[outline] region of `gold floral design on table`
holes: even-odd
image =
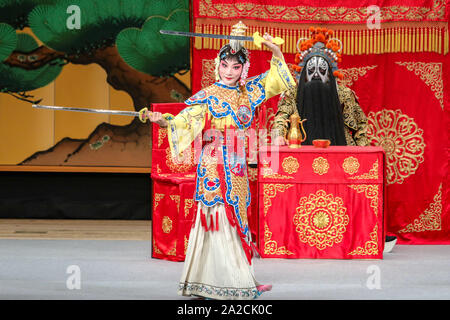
[[[194,151],[189,148],[185,150],[181,153],[177,159],[173,159],[170,151],[170,147],[166,148],[166,164],[173,173],[185,173],[193,169],[194,165],[195,165],[194,160]]]
[[[188,245],[189,241],[186,235],[184,235],[184,254],[185,256],[188,248]]]
[[[179,212],[180,202],[180,195],[170,195],[170,199],[174,201],[176,204],[177,208],[177,212]]]
[[[157,193],[155,193],[154,196],[154,209],[155,211],[158,205],[159,205],[159,201],[160,201],[164,198],[165,194]]]
[[[158,254],[162,254],[161,249],[160,251],[158,247],[157,247],[155,239],[153,237],[153,251]]]
[[[379,169],[378,158],[373,164],[371,169],[367,172],[357,176],[349,177],[349,179],[359,179],[363,180],[370,179],[378,179],[378,175]]]
[[[170,250],[169,251],[168,253],[167,251],[167,255],[172,256],[176,256],[176,250],[177,244],[177,240],[175,240],[174,245],[174,247]]]
[[[370,255],[378,255],[379,251],[378,244],[378,225],[376,225],[373,230],[369,235],[370,239],[366,242],[365,242],[364,246],[358,247],[349,253],[349,255],[365,255],[363,256]]]
[[[441,224],[442,204],[442,182],[439,187],[438,191],[435,195],[432,202],[425,211],[425,212],[420,215],[418,219],[416,219],[411,223],[404,228],[398,231],[400,233],[420,232],[429,231],[438,231],[442,228]]]
[[[291,255],[294,253],[290,251],[284,246],[282,247],[278,247],[278,245],[276,241],[272,240],[272,232],[270,232],[270,231],[266,221],[264,227],[264,254],[271,255]]]
[[[296,213],[293,218],[293,221],[300,241],[321,250],[331,247],[343,240],[343,235],[346,231],[346,227],[349,222],[349,218],[347,211],[341,198],[332,194],[328,194],[323,190],[318,190],[315,194],[311,194],[307,197],[302,197],[299,201],[299,207],[296,208]]]
[[[439,102],[443,111],[444,109],[444,97],[443,72],[442,63],[424,62],[396,62],[396,64],[406,67],[406,69],[413,72],[423,80],[427,86],[432,90],[436,98]]]
[[[314,173],[321,175],[326,174],[328,171],[330,167],[328,162],[327,159],[326,159],[322,157],[318,157],[313,160],[312,166]]]
[[[371,144],[380,146],[386,151],[387,167],[387,177],[386,175],[387,184],[402,184],[404,180],[415,173],[424,159],[424,150],[426,145],[423,136],[423,130],[419,128],[414,119],[405,114],[400,110],[390,110],[384,109],[377,112],[370,112],[368,115],[368,128],[367,135]]]
[[[358,170],[360,166],[358,159],[352,156],[345,158],[342,166],[343,168],[345,173],[352,175],[356,173]]]
[[[376,217],[378,216],[379,192],[379,185],[373,185],[359,184],[357,185],[349,185],[347,186],[359,193],[364,193],[365,197],[370,200],[370,205]],[[378,224],[376,224],[373,230],[369,236],[369,240],[365,242],[363,246],[358,247],[350,252],[349,255],[376,255],[379,253],[378,242]]]
[[[158,147],[159,147],[163,144],[164,140],[167,136],[167,128],[159,128],[158,131]]]
[[[273,171],[272,168],[269,167],[267,163],[264,163],[262,169],[262,174],[263,178],[278,179],[294,179],[294,177],[293,176],[283,175]]]
[[[378,216],[379,193],[379,185],[361,184],[357,184],[355,185],[348,185],[348,187],[354,190],[358,193],[364,193],[365,197],[370,200],[370,206],[373,210],[375,216]]]
[[[194,204],[194,200],[192,199],[188,199],[188,198],[184,200],[184,209],[185,219],[189,214],[189,209],[191,209],[192,208]]]
[[[170,233],[173,227],[173,225],[172,221],[168,216],[164,216],[162,220],[162,229],[164,233]]]
[[[263,198],[264,212],[264,216],[267,216],[269,209],[272,205],[271,199],[276,197],[277,192],[283,192],[289,188],[293,186],[293,184],[263,184]]]
[[[292,174],[297,172],[299,168],[299,164],[297,159],[291,156],[287,156],[289,157],[284,158],[282,162],[282,166],[284,171],[289,174]]]

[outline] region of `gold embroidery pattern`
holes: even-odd
[[[262,108],[258,108],[258,113],[259,113],[255,120],[256,122],[256,126],[258,134],[258,139],[260,144],[271,144],[271,134],[275,119],[275,115],[276,113],[272,107],[267,107],[266,105],[265,123],[260,123],[260,118],[262,113],[264,109]],[[256,140],[254,146],[256,150]]]
[[[362,184],[360,185],[349,185],[349,187],[353,189],[359,193],[364,193],[365,197],[370,200],[370,205],[376,217],[378,217],[378,209],[379,189],[379,185],[368,185]],[[378,225],[376,224],[373,230],[369,235],[370,240],[366,241],[363,247],[358,247],[349,253],[349,255],[377,255],[379,251],[378,250]]]
[[[370,179],[378,179],[379,166],[378,159],[377,159],[372,166],[372,167],[369,171],[369,172],[356,176],[352,177],[349,177],[349,179],[359,179],[363,180]]]
[[[191,209],[192,208],[194,204],[194,200],[192,199],[185,199],[184,204],[184,209],[185,219],[189,214],[189,209]]]
[[[162,220],[162,229],[164,233],[170,233],[173,227],[173,225],[172,221],[168,216],[164,216]]]
[[[272,205],[271,199],[276,197],[277,192],[283,192],[285,191],[289,188],[293,186],[293,184],[263,184],[263,196],[264,212],[264,216],[268,216],[267,215],[269,209]]]
[[[179,212],[180,202],[180,195],[170,195],[170,199],[174,201],[176,204],[177,208],[177,212]]]
[[[158,147],[159,147],[163,144],[164,140],[167,136],[167,128],[159,128],[158,131]]]
[[[170,147],[166,148],[166,164],[170,170],[174,173],[185,173],[193,169],[194,165],[195,165],[194,160],[194,151],[189,148],[183,151],[180,155],[178,159],[173,159],[170,151]]]
[[[418,75],[423,82],[432,90],[436,98],[439,102],[443,111],[444,109],[444,97],[443,72],[442,63],[438,63],[412,62],[396,62],[396,64],[406,67],[407,70],[414,72],[417,77]]]
[[[176,252],[177,240],[175,240],[174,245],[174,246],[168,253],[167,251],[167,255],[172,256],[176,256]]]
[[[187,237],[186,236],[185,234],[184,239],[184,254],[185,256],[188,248],[188,244],[189,242]]]
[[[205,88],[211,85],[215,82],[215,64],[214,59],[203,59],[202,62],[202,69],[201,88]]]
[[[375,225],[374,229],[373,230],[370,234],[370,240],[369,240],[365,243],[363,247],[358,247],[349,253],[349,255],[376,255],[379,253],[378,246],[378,225]]]
[[[371,111],[368,115],[368,129],[367,134],[372,144],[380,146],[385,150],[387,161],[387,184],[402,184],[406,178],[415,173],[420,165],[424,160],[423,153],[424,155],[425,144],[423,136],[423,130],[418,127],[413,118],[402,113],[400,109],[394,110],[390,110],[384,109],[376,113]]]
[[[363,193],[364,192],[365,197],[370,200],[370,207],[372,208],[375,215],[378,216],[378,209],[379,189],[379,185],[359,184],[357,185],[347,185],[354,190],[359,193]]]
[[[293,252],[289,251],[285,246],[279,248],[277,242],[271,239],[272,237],[272,231],[271,233],[268,227],[267,222],[265,222],[264,229],[264,254],[271,255],[293,255]]]
[[[305,20],[318,22],[320,21],[327,22],[335,20],[347,22],[353,22],[366,23],[368,15],[368,7],[349,8],[343,7],[323,7],[297,6],[293,7],[257,4],[249,3],[213,3],[213,0],[199,0],[199,10],[200,16],[207,17],[213,17],[227,19],[239,18],[240,19],[250,19],[255,18],[288,21],[300,21]],[[424,21],[425,20],[445,19],[445,0],[434,0],[432,7],[393,6],[380,8],[380,16],[382,21],[402,20],[400,19]]]
[[[158,254],[162,254],[162,253],[157,246],[154,237],[153,240],[153,251]]]
[[[163,199],[165,195],[166,194],[155,193],[154,198],[154,209],[155,211],[158,205],[159,205],[159,201]]]
[[[433,201],[425,211],[425,212],[420,215],[419,218],[414,220],[414,222],[408,225],[404,228],[398,231],[400,233],[418,232],[431,231],[437,231],[441,230],[441,225],[442,203],[442,183],[441,183],[437,192],[433,199]]]
[[[299,164],[297,159],[291,156],[290,156],[283,159],[282,166],[284,171],[289,174],[292,174],[297,172],[299,168]]]
[[[356,81],[361,77],[367,74],[368,71],[376,68],[378,66],[376,65],[372,66],[360,67],[341,69],[342,73],[344,76],[343,80],[338,79],[338,83],[342,85],[347,87],[351,87],[354,83]]]
[[[358,159],[354,157],[351,156],[345,159],[344,160],[342,167],[343,167],[345,173],[352,175],[356,173],[358,170],[360,166]]]
[[[213,144],[206,144],[203,149],[203,155],[201,161],[201,167],[206,169],[206,173],[203,177],[199,177],[197,185],[198,187],[198,194],[204,197],[205,200],[209,202],[214,201],[218,198],[222,199],[222,194],[221,190],[223,186],[219,185],[216,189],[209,190],[205,187],[204,183],[206,179],[213,181],[219,176],[217,169],[219,159],[222,159],[222,156],[215,153],[221,152],[219,148],[215,148]]]
[[[248,177],[249,181],[253,182],[257,181],[257,179],[258,169],[256,168],[250,168],[249,166],[248,171]]]
[[[280,174],[278,173],[273,172],[272,168],[269,167],[267,163],[264,163],[263,165],[262,172],[263,178],[278,179],[294,179],[294,177]]]
[[[227,191],[230,191],[230,195],[231,199],[239,199],[238,204],[240,217],[243,225],[248,225],[247,207],[246,203],[248,194],[248,181],[246,176],[238,176],[231,173],[231,189],[228,187]]]
[[[314,173],[321,175],[326,174],[328,171],[330,167],[328,162],[325,158],[321,157],[318,157],[313,160],[312,166]]]
[[[343,202],[342,198],[328,194],[323,190],[318,190],[315,194],[311,194],[307,197],[302,197],[299,202],[299,207],[296,208],[296,213],[293,218],[293,221],[300,241],[321,250],[331,247],[343,240],[343,235],[346,231],[346,227],[349,222],[349,217],[347,213],[347,209],[343,206]]]

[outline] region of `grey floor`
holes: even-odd
[[[150,243],[142,241],[72,240],[0,240],[0,300],[15,299],[42,299],[46,300],[61,299],[79,300],[128,299],[176,300],[189,298],[177,296],[176,289],[183,263],[152,259],[150,252]],[[372,299],[380,300],[389,299],[450,299],[450,246],[417,246],[397,245],[391,253],[385,255],[384,260],[372,260],[254,259],[255,274],[260,282],[273,284],[273,290],[263,295],[259,299],[274,299],[327,300],[344,299],[349,300]]]

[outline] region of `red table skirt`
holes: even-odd
[[[189,235],[195,214],[196,206],[193,197],[195,186],[194,175],[184,177],[167,174],[163,175],[152,174],[153,184],[153,204],[152,227],[152,257],[162,259],[174,261],[184,261],[188,243]]]
[[[275,157],[267,158],[260,167],[259,178],[259,248],[262,258],[320,258],[343,259],[381,259],[384,247],[384,161],[382,148],[369,147],[363,148],[331,147],[327,149],[318,149],[311,147],[303,147],[295,150],[284,147],[278,150]],[[279,165],[270,167],[273,161],[278,161]],[[264,155],[260,154],[260,158],[264,160]]]

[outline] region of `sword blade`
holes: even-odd
[[[44,109],[48,109],[62,111],[84,112],[92,113],[109,114],[117,115],[132,116],[134,117],[139,116],[139,112],[133,111],[110,110],[104,109],[90,109],[86,108],[68,107],[53,106],[41,105],[33,104],[32,107],[35,108]]]
[[[222,39],[233,40],[250,41],[254,41],[254,38],[250,36],[242,36],[222,35],[214,34],[200,33],[186,32],[180,31],[164,30],[160,30],[160,34],[173,35],[189,37],[198,37],[209,38]]]

